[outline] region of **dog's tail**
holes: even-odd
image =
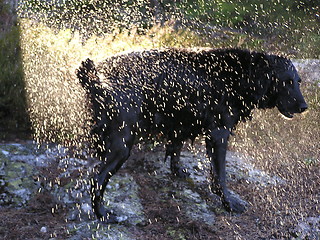
[[[86,61],[82,62],[81,66],[80,67],[76,72],[78,78],[82,86],[87,92],[93,96],[94,96],[100,87],[100,83],[99,78],[97,75],[97,71],[95,67],[94,62],[88,58]]]

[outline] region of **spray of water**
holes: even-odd
[[[85,94],[81,88],[75,75],[75,71],[83,60],[89,57],[99,63],[107,57],[120,52],[163,47],[238,47],[269,51],[297,57],[319,57],[319,51],[315,45],[319,38],[319,6],[308,1],[257,1],[253,4],[248,1],[155,1],[105,1],[93,0],[79,1],[73,0],[53,1],[23,1],[19,8],[24,70],[27,88],[29,111],[33,126],[35,139],[40,142],[57,142],[66,146],[76,146],[80,149],[90,140],[91,114]],[[243,123],[238,129],[232,142],[230,148],[254,157],[256,166],[268,172],[271,172],[286,180],[286,186],[274,186],[258,190],[252,185],[235,184],[234,188],[240,192],[247,192],[249,202],[254,206],[242,220],[234,216],[220,215],[219,224],[226,228],[228,233],[234,233],[240,239],[246,239],[250,235],[243,222],[250,222],[258,236],[290,237],[289,229],[302,218],[319,216],[319,185],[320,134],[318,122],[320,116],[319,89],[310,83],[302,87],[310,103],[310,111],[294,121],[288,122],[278,118],[277,113],[271,111],[267,113],[260,111],[254,113],[252,122]]]

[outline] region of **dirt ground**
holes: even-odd
[[[215,213],[215,225],[209,226],[204,222],[190,220],[187,215],[172,198],[170,194],[165,195],[158,190],[160,186],[175,189],[175,181],[183,181],[172,176],[168,181],[162,181],[136,167],[143,161],[142,154],[137,151],[133,151],[134,164],[129,164],[119,172],[129,172],[140,187],[139,195],[143,206],[147,222],[134,226],[128,226],[128,230],[139,240],[151,239],[167,240],[178,239],[293,239],[297,237],[293,231],[293,227],[304,217],[319,215],[319,201],[320,191],[318,187],[318,179],[319,169],[314,167],[305,167],[299,170],[299,176],[291,175],[291,181],[288,181],[286,186],[273,187],[267,187],[262,190],[254,184],[240,181],[236,182],[230,182],[230,188],[241,195],[250,205],[247,211],[242,214],[231,214],[224,211],[218,199],[209,199],[208,186],[201,186],[197,191],[201,196],[211,203]],[[66,214],[67,210],[60,206],[58,201],[48,192],[42,192],[34,196],[28,203],[26,207],[20,209],[5,207],[1,207],[0,228],[0,239],[65,239],[70,236],[67,230]],[[55,177],[57,173],[52,168],[41,173],[48,179]],[[52,213],[52,208],[56,208],[56,212]],[[49,238],[47,232],[53,232]]]

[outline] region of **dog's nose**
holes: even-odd
[[[306,103],[302,103],[300,106],[300,113],[305,112],[303,111],[307,110],[308,107]]]

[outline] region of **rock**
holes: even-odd
[[[106,225],[99,223],[96,221],[92,221],[88,223],[78,223],[70,224],[68,227],[68,231],[71,236],[66,239],[69,240],[88,239],[111,240],[134,240],[136,239],[133,234],[129,231],[127,226],[114,224],[112,225]]]
[[[81,207],[82,211],[87,212],[93,211],[92,210],[92,209],[91,205],[87,204],[89,203],[85,203],[81,205]]]
[[[154,187],[160,196],[167,196],[183,215],[192,222],[200,222],[210,226],[215,225],[215,211],[223,211],[221,203],[216,195],[210,193],[208,186],[210,164],[206,156],[204,147],[200,147],[193,151],[181,151],[181,162],[190,174],[190,178],[186,180],[173,179],[170,170],[170,161],[163,162],[165,151],[147,151],[141,161],[128,160],[123,169],[113,176],[108,184],[104,197],[106,207],[112,210],[117,216],[121,224],[104,225],[97,221],[92,211],[90,193],[90,178],[92,174],[93,166],[99,161],[88,160],[84,157],[71,157],[67,155],[67,149],[53,145],[40,147],[30,141],[26,144],[14,144],[0,145],[0,206],[9,205],[13,207],[23,207],[40,187],[53,195],[57,202],[68,210],[66,217],[68,224],[69,239],[135,239],[134,235],[130,229],[135,229],[148,222],[144,213],[144,209],[140,198],[141,188],[136,181],[135,174],[140,173],[154,179]],[[283,179],[269,174],[254,167],[253,160],[232,152],[227,152],[227,165],[228,181],[235,181],[242,180],[256,184],[262,188],[271,185],[276,185],[286,183]],[[309,232],[318,232],[318,223],[312,224],[300,224],[295,231],[296,236],[314,236]],[[45,175],[41,183],[37,181],[40,176],[39,169],[51,166],[48,173],[54,177],[49,181]],[[44,226],[39,230],[44,233],[48,232],[48,227]],[[241,198],[235,193],[231,193],[236,197]],[[208,201],[209,198],[214,200]]]
[[[302,239],[315,240],[319,240],[320,238],[320,216],[318,217],[309,217],[298,223],[298,225],[291,231],[291,235],[296,239]]]
[[[146,220],[143,211],[143,206],[141,205],[141,201],[138,195],[139,191],[139,187],[133,178],[133,177],[126,173],[124,174],[117,174],[111,178],[109,183],[109,187],[106,191],[106,193],[104,197],[107,204],[106,208],[111,208],[117,216],[120,222],[125,221],[132,225],[136,225],[145,221]]]
[[[4,155],[0,156],[0,205],[7,205],[18,206],[20,207],[26,204],[32,196],[38,189],[40,187],[38,182],[34,180],[37,175],[37,171],[34,167],[27,163],[18,161],[11,161],[13,155],[17,155],[22,148],[18,145],[8,145],[4,147],[8,153]],[[3,153],[4,146],[0,145],[1,152]]]
[[[254,164],[254,159],[241,155],[241,154],[228,151],[226,157],[227,163],[227,167],[226,165],[227,171],[228,179],[232,181],[235,180],[244,180],[259,186],[262,187],[273,185],[274,186],[284,184],[285,180],[277,176],[273,176],[261,170],[254,167],[253,162]]]
[[[213,225],[215,221],[215,208],[222,208],[217,211],[223,210],[222,206],[212,205],[212,202],[207,202],[197,191],[202,188],[207,192],[208,196],[216,202],[221,205],[219,197],[210,193],[209,187],[210,175],[210,163],[206,155],[206,151],[204,146],[197,146],[197,149],[191,149],[191,151],[181,151],[181,163],[187,170],[190,174],[190,178],[186,181],[175,181],[171,183],[176,186],[174,189],[164,189],[159,187],[158,192],[174,191],[175,195],[174,201],[178,204],[181,211],[185,211],[186,215],[193,221],[200,221],[209,225]],[[264,187],[272,185],[284,184],[286,181],[277,176],[272,176],[263,171],[256,168],[253,166],[254,159],[248,158],[236,153],[228,151],[226,156],[227,166],[228,181],[234,181],[243,180],[258,185],[263,188]],[[164,155],[164,151],[150,151],[145,154],[141,167],[145,172],[152,173],[159,182],[164,182],[171,177],[170,166],[170,161],[163,162]],[[250,204],[245,201],[235,192],[231,191],[232,196],[241,201],[243,205],[247,206]],[[130,165],[135,164],[135,162],[128,162],[128,166],[130,169]],[[136,171],[141,171],[135,166],[131,166],[131,167],[135,167]]]
[[[200,194],[191,190],[192,189],[186,189],[179,194],[181,194],[178,201],[182,210],[186,211],[186,214],[191,220],[196,221],[200,221],[207,224],[207,225],[212,226],[215,222],[215,214],[210,206],[205,200],[201,198]]]
[[[9,152],[5,150],[1,150],[2,154],[6,155],[5,156],[9,155]]]
[[[226,169],[228,181],[232,181],[245,180],[251,183],[257,184],[262,187],[267,186],[273,185],[284,184],[285,180],[277,176],[273,176],[259,169],[254,166],[254,159],[245,156],[235,152],[227,151],[226,160]],[[190,174],[190,177],[196,182],[201,183],[207,183],[209,177],[210,163],[206,156],[206,151],[204,146],[200,146],[197,152],[187,151],[182,151],[181,156],[181,162]],[[165,166],[163,163],[162,168],[166,168],[166,170],[159,169],[158,172],[169,173],[169,166]]]
[[[310,82],[316,82],[320,87],[320,60],[318,59],[294,59],[292,61],[294,65],[297,69],[300,75],[304,76],[304,78],[303,80]]]

